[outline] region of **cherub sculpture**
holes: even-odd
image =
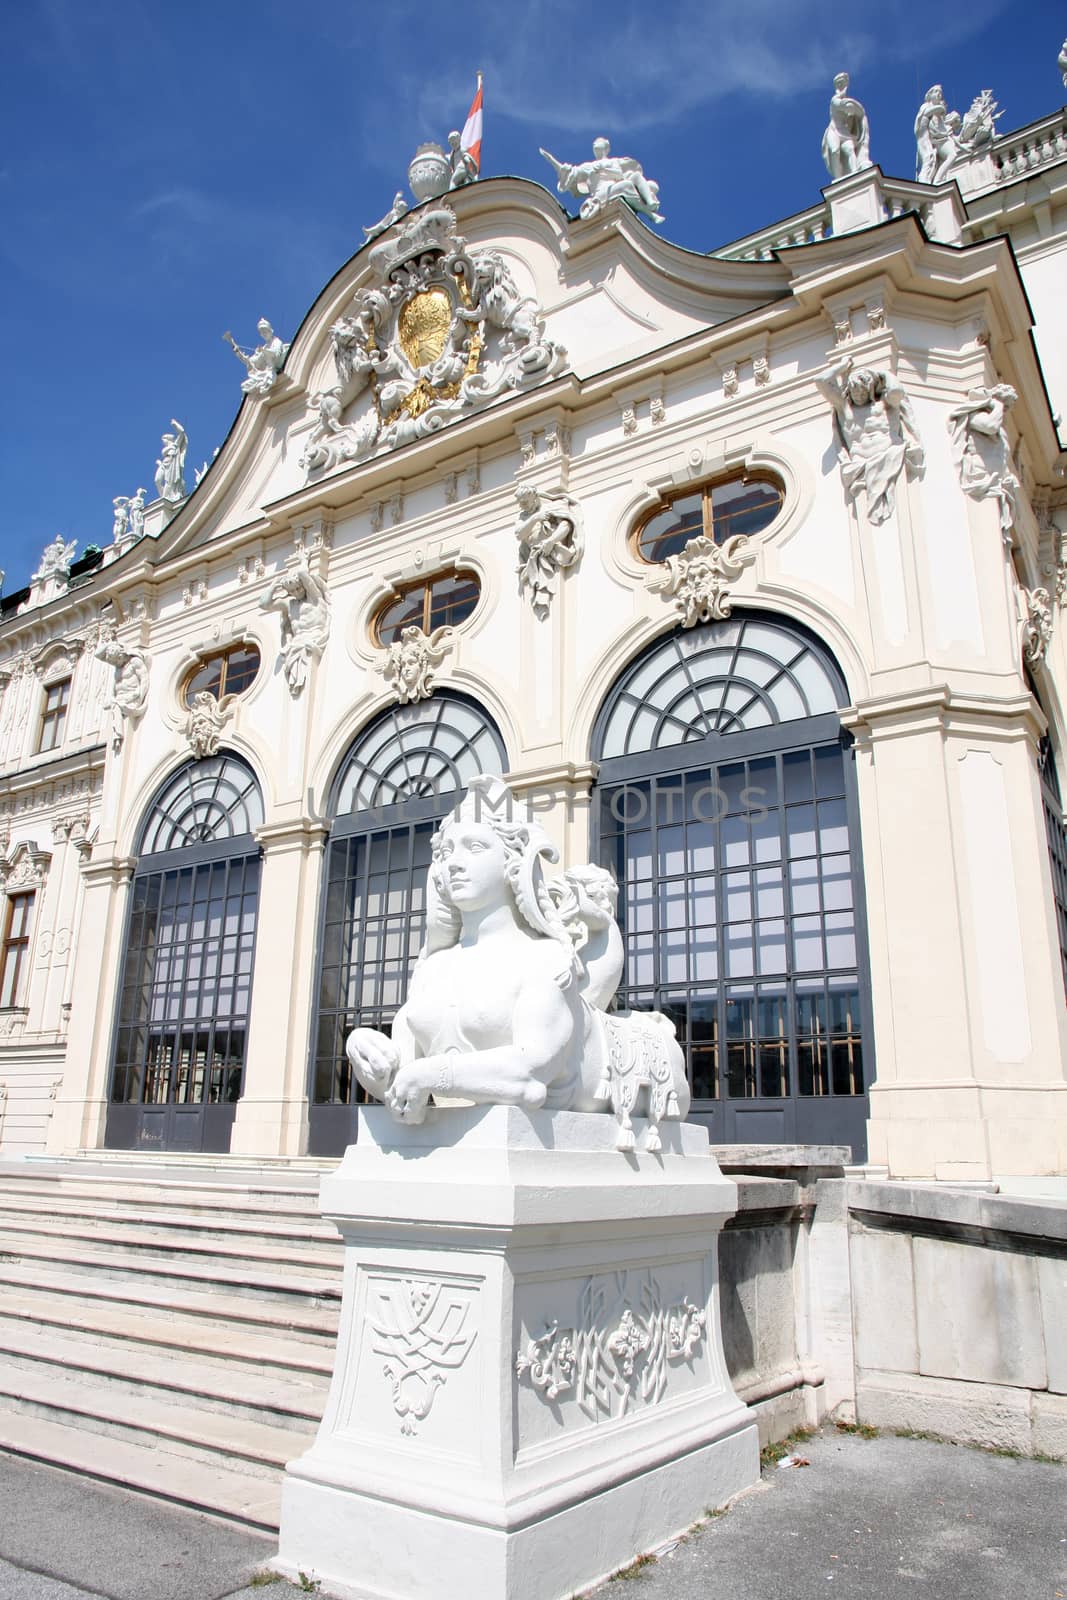
[[[868,519],[874,526],[886,522],[894,510],[897,478],[905,467],[912,473],[921,473],[926,459],[909,397],[900,381],[888,371],[854,367],[850,356],[843,356],[830,363],[823,373],[815,377],[816,385],[833,407],[840,452],[842,479],[848,496],[855,497],[861,487],[866,490]]]
[[[861,103],[848,95],[849,75],[843,72],[834,77],[834,93],[829,106],[829,121],[822,140],[822,155],[831,179],[836,180],[872,166],[869,152],[870,130],[865,109]]]
[[[665,221],[659,210],[659,184],[646,178],[641,164],[632,158],[611,156],[609,139],[599,137],[593,141],[593,160],[575,164],[559,162],[544,147],[539,151],[556,172],[558,193],[568,193],[581,200],[580,215],[585,221],[596,217],[611,200],[620,199],[633,210],[657,223]]]
[[[432,1096],[435,1104],[509,1104],[533,1110],[609,1111],[618,1118],[618,1149],[634,1149],[633,1112],[648,1116],[645,1148],[660,1149],[659,1122],[686,1116],[691,1101],[684,1060],[669,1020],[657,1013],[607,1012],[622,971],[624,946],[615,918],[616,885],[608,872],[592,866],[577,868],[546,885],[541,862],[559,859],[542,825],[521,816],[502,778],[485,776],[472,780],[462,806],[436,830],[427,883],[427,935],[410,980],[407,1000],[394,1020],[391,1039],[376,1029],[356,1027],[345,1046],[357,1080],[405,1123],[423,1122]]]

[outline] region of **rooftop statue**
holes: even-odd
[[[929,89],[916,117],[914,127],[917,148],[916,175],[918,181],[932,183],[945,181],[955,166],[991,143],[996,134],[995,122],[1002,114],[990,89],[984,89],[974,100],[963,119],[956,111],[948,111],[941,86],[936,84]]]
[[[1067,39],[1065,39],[1059,55],[1057,63],[1062,75],[1064,87],[1067,88]]]
[[[448,137],[451,178],[450,188],[454,189],[470,184],[478,180],[478,165],[473,155],[462,147],[460,131],[453,130],[449,133]]]
[[[274,386],[289,349],[289,344],[282,341],[275,333],[269,321],[262,317],[256,325],[262,343],[253,350],[248,352],[237,344],[230,332],[224,334],[223,339],[230,344],[235,354],[247,368],[247,376],[241,385],[242,393],[262,396],[268,394]]]
[[[364,226],[365,242],[368,243],[383,233],[410,210],[408,204],[404,198],[401,190],[395,193],[391,208],[379,221],[369,226]]]
[[[521,817],[502,778],[474,778],[459,810],[437,828],[426,889],[427,935],[410,980],[407,1000],[394,1020],[391,1038],[372,1028],[356,1028],[347,1040],[347,1053],[358,1081],[405,1123],[423,1122],[429,1104],[507,1104],[533,1109],[612,1112],[619,1122],[618,1149],[635,1148],[631,1112],[648,1116],[646,1149],[660,1148],[659,1120],[685,1117],[691,1102],[684,1061],[670,1022],[659,1013],[607,1013],[622,972],[623,943],[615,918],[616,886],[609,873],[592,865],[573,869],[547,884],[541,862],[559,859],[541,823]]]
[[[834,79],[834,93],[829,106],[830,119],[822,140],[822,156],[833,181],[872,166],[869,152],[870,132],[866,113],[860,101],[848,96],[849,74],[841,72]]]
[[[903,467],[920,473],[926,461],[911,403],[902,383],[888,371],[854,367],[850,356],[833,360],[814,382],[833,407],[841,454],[842,479],[847,493],[853,499],[861,487],[866,490],[868,519],[876,526],[887,521],[895,507],[896,481]]]
[[[138,487],[136,494],[129,500],[129,533],[132,540],[139,540],[144,535],[144,517],[146,488]]]
[[[540,153],[556,171],[558,192],[570,194],[581,201],[580,216],[586,220],[595,218],[611,200],[620,199],[633,210],[657,223],[665,221],[659,210],[659,185],[646,178],[641,165],[633,158],[612,156],[608,139],[601,137],[594,140],[592,160],[577,164],[561,163],[542,147]]]
[[[19,613],[46,603],[66,593],[69,587],[70,571],[76,548],[76,541],[64,541],[62,535],[57,535],[55,539],[44,548],[36,571],[31,576],[29,597],[18,607]]]
[[[113,499],[114,513],[112,535],[112,543],[119,544],[127,537],[129,528],[129,514],[130,498],[125,496],[118,496]]]
[[[183,426],[173,418],[172,425],[176,432],[162,434],[161,455],[157,462],[155,477],[155,486],[160,497],[171,506],[176,506],[188,498],[184,478],[184,469],[188,440]]]

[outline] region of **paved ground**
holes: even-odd
[[[1067,1600],[1067,1466],[1011,1459],[928,1441],[883,1437],[869,1440],[830,1431],[798,1447],[810,1466],[766,1471],[761,1486],[668,1551],[598,1591],[598,1600],[847,1600],[1024,1600]],[[0,1453],[0,1600],[282,1600],[301,1591],[284,1582],[249,1587],[274,1550],[271,1541]]]

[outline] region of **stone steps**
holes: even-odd
[[[186,1176],[171,1163],[158,1178],[135,1161],[88,1175],[75,1161],[26,1172],[0,1168],[0,1448],[264,1530],[277,1527],[283,1464],[308,1448],[326,1400],[341,1296],[342,1246],[318,1212],[317,1176],[194,1169]]]
[[[98,1435],[35,1415],[10,1411],[0,1405],[0,1449],[30,1459],[161,1500],[212,1514],[231,1522],[274,1533],[280,1521],[281,1480],[248,1474],[160,1451],[155,1445],[139,1445],[112,1438],[102,1449]]]

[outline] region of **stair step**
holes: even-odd
[[[220,1458],[238,1461],[243,1474],[269,1476],[282,1470],[286,1462],[306,1450],[314,1435],[314,1427],[290,1428],[174,1403],[145,1393],[125,1394],[120,1387],[87,1379],[57,1378],[52,1371],[38,1372],[0,1360],[0,1405],[9,1410],[24,1411],[103,1435],[142,1444],[153,1439],[161,1451],[212,1463]]]
[[[292,1426],[301,1430],[319,1424],[329,1387],[322,1376],[272,1377],[252,1368],[214,1365],[184,1353],[180,1356],[144,1348],[116,1350],[69,1333],[0,1327],[0,1365],[19,1368],[40,1377],[107,1383],[129,1394],[143,1394],[282,1426]]]
[[[90,1200],[62,1195],[50,1197],[47,1209],[43,1208],[38,1197],[16,1198],[0,1193],[0,1238],[8,1225],[18,1228],[30,1223],[56,1222],[61,1218],[72,1218],[87,1228],[98,1222],[121,1228],[129,1226],[210,1235],[249,1237],[298,1243],[341,1244],[335,1226],[320,1219],[316,1212],[284,1214],[234,1207],[177,1207],[169,1200],[124,1209],[113,1201]]]
[[[250,1239],[229,1241],[215,1237],[195,1238],[187,1227],[172,1234],[153,1226],[138,1226],[131,1221],[112,1228],[103,1223],[85,1226],[68,1219],[21,1218],[14,1220],[0,1218],[0,1253],[18,1254],[20,1247],[31,1249],[41,1240],[58,1239],[68,1248],[82,1240],[95,1254],[129,1251],[164,1259],[176,1256],[224,1261],[246,1261],[278,1266],[295,1266],[302,1272],[323,1272],[334,1274],[340,1270],[343,1252],[339,1238],[332,1248],[309,1244],[302,1248],[266,1240],[256,1243]]]
[[[114,1438],[103,1441],[101,1436],[29,1413],[12,1411],[0,1405],[0,1449],[129,1490],[208,1513],[246,1527],[276,1534],[280,1517],[281,1481],[245,1474],[231,1467],[216,1466],[163,1452],[156,1448]]]
[[[48,1263],[85,1276],[102,1272],[113,1278],[144,1277],[154,1282],[181,1285],[219,1283],[238,1296],[283,1298],[297,1296],[337,1303],[340,1299],[340,1264],[289,1272],[272,1272],[268,1266],[236,1267],[188,1263],[148,1256],[135,1256],[120,1250],[98,1251],[78,1247],[77,1242],[39,1238],[28,1241],[6,1240],[0,1244],[0,1273],[6,1266],[37,1262]]]
[[[324,1304],[301,1303],[296,1294],[280,1304],[252,1296],[190,1291],[183,1286],[180,1294],[157,1284],[128,1279],[120,1281],[84,1273],[42,1269],[34,1263],[5,1262],[0,1257],[0,1293],[9,1285],[23,1292],[37,1290],[86,1300],[126,1306],[134,1313],[141,1310],[173,1311],[206,1319],[206,1324],[224,1328],[230,1324],[277,1328],[318,1338],[332,1347],[336,1337],[340,1295],[324,1297]]]
[[[146,1308],[131,1309],[121,1304],[85,1302],[74,1306],[67,1295],[10,1289],[0,1295],[0,1347],[11,1345],[11,1331],[28,1327],[66,1331],[126,1352],[144,1347],[191,1352],[196,1358],[217,1363],[224,1370],[249,1364],[260,1370],[273,1368],[277,1374],[328,1378],[333,1367],[332,1345],[289,1337],[288,1331],[259,1333],[242,1326],[238,1339],[221,1340],[219,1327],[174,1309],[165,1316],[154,1315]]]

